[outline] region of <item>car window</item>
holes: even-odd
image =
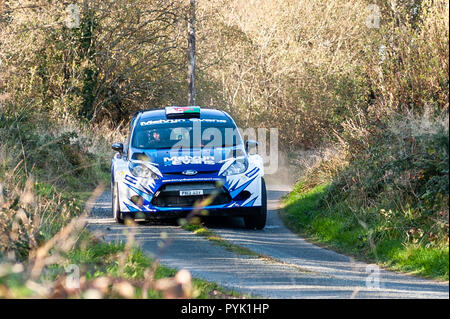
[[[137,124],[133,136],[132,145],[134,148],[145,149],[186,148],[199,147],[203,148],[226,147],[241,145],[242,141],[234,124],[230,122],[220,123],[204,123],[187,120],[185,121],[173,121],[173,123],[154,123],[142,122]],[[143,123],[145,125],[138,125]]]

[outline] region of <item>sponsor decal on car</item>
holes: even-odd
[[[214,165],[215,161],[214,156],[189,156],[185,155],[187,156],[180,156],[164,157],[164,164],[165,166],[176,165],[199,164]]]

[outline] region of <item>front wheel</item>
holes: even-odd
[[[117,183],[113,183],[112,192],[112,210],[113,216],[116,222],[122,224],[124,223],[124,221],[121,217],[120,207],[119,203],[118,187]]]
[[[261,188],[262,186],[261,195],[261,206],[258,213],[254,215],[245,216],[244,218],[244,222],[247,229],[256,229],[260,230],[264,228],[266,223],[267,215],[267,195],[265,182],[263,178],[261,178]]]

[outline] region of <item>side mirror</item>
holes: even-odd
[[[113,143],[115,144],[111,144],[113,145],[111,146],[113,150],[119,152],[121,155],[123,152],[123,147],[124,149],[123,143]]]
[[[248,153],[250,149],[255,147],[258,146],[258,142],[253,140],[247,140],[245,143],[245,149],[247,153]]]

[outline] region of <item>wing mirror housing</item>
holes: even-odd
[[[113,150],[119,152],[120,154],[124,154],[123,153],[124,148],[123,143],[113,143],[115,144],[111,144],[113,145],[111,146]]]

